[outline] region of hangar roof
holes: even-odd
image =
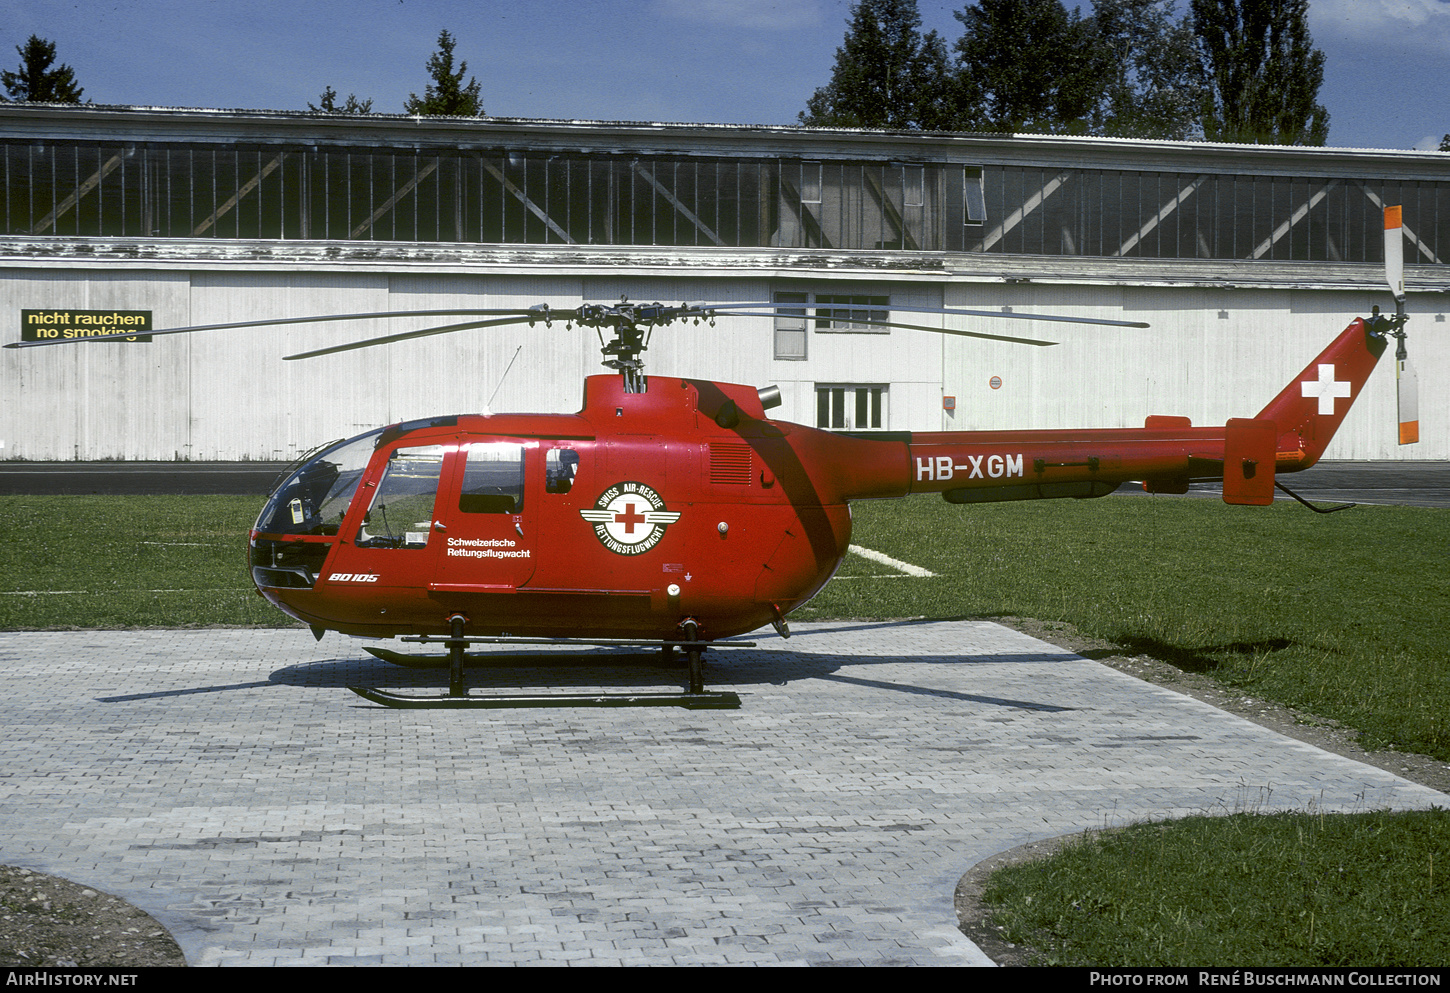
[[[1016,164],[1094,165],[1104,167],[1164,168],[1184,163],[1216,171],[1302,174],[1307,165],[1314,175],[1363,175],[1368,171],[1393,171],[1398,178],[1450,179],[1450,153],[1428,151],[1256,145],[1063,135],[903,131],[880,129],[816,128],[799,126],[507,118],[424,117],[400,114],[355,115],[306,111],[0,103],[0,132],[7,136],[92,141],[112,131],[117,138],[141,141],[245,141],[272,144],[302,141],[350,144],[371,140],[381,145],[510,146],[575,150],[617,147],[635,152],[783,154],[858,158],[910,154],[911,158],[979,159]]]

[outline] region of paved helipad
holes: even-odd
[[[0,704],[0,861],[58,874],[132,900],[171,929],[193,964],[983,964],[988,962],[955,928],[951,895],[961,874],[980,859],[1030,840],[1151,817],[1252,808],[1417,808],[1445,802],[1442,794],[1314,748],[988,622],[802,625],[792,640],[755,636],[761,647],[712,657],[707,681],[743,697],[739,711],[631,710],[391,711],[361,701],[345,685],[441,686],[446,674],[387,666],[336,635],[315,644],[308,632],[235,630],[0,634],[7,697]],[[470,684],[665,687],[674,677],[634,655],[608,671],[571,664],[469,671]]]

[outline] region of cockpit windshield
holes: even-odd
[[[257,520],[255,529],[262,533],[282,534],[336,535],[383,429],[379,429],[333,445],[298,468],[272,494]]]

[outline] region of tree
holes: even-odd
[[[484,116],[480,94],[480,84],[473,78],[464,86],[463,79],[467,72],[467,62],[462,62],[455,73],[453,53],[456,41],[445,28],[440,34],[438,41],[439,48],[428,61],[427,68],[433,82],[428,85],[422,98],[412,93],[404,107],[406,113],[433,116]]]
[[[1307,25],[1307,0],[1191,0],[1194,29],[1207,70],[1209,87],[1202,115],[1204,136],[1213,141],[1297,145],[1323,145],[1328,135],[1328,111],[1316,101],[1323,78],[1324,53],[1313,48]]]
[[[1191,24],[1185,19],[1175,19],[1175,0],[1094,0],[1094,16],[1098,38],[1108,54],[1109,74],[1093,131],[1100,135],[1180,140],[1201,137],[1201,107],[1208,91]]]
[[[1091,129],[1093,115],[1110,76],[1109,56],[1099,39],[1093,19],[1065,9],[1060,0],[981,0],[956,14],[966,31],[956,45],[960,64],[959,84],[963,126],[1013,132],[1084,133]]]
[[[5,71],[0,73],[0,77],[10,100],[21,101],[60,103],[80,103],[83,88],[77,86],[73,69],[64,64],[52,69],[56,54],[56,44],[32,35],[23,46],[17,46],[16,51],[22,58],[17,72]]]
[[[802,125],[817,126],[907,129],[938,129],[951,125],[950,93],[952,85],[946,45],[934,31],[922,37],[916,0],[860,0],[852,6],[847,32],[837,53],[831,81],[807,100],[807,110],[797,115]]]
[[[327,86],[321,96],[319,105],[308,104],[309,110],[316,112],[342,114],[371,114],[373,101],[369,99],[365,100],[358,100],[354,94],[350,93],[340,108],[336,104],[337,93],[332,87]]]

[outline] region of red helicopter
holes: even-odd
[[[1142,428],[846,435],[770,419],[765,411],[780,402],[777,389],[644,375],[642,358],[651,330],[679,321],[774,314],[778,304],[588,304],[572,309],[431,311],[470,320],[288,356],[297,359],[470,328],[560,322],[598,330],[606,364],[619,374],[587,377],[582,410],[575,414],[482,414],[433,417],[380,428],[309,453],[276,486],[250,533],[251,576],[261,596],[314,630],[445,645],[451,683],[446,696],[412,696],[363,687],[355,691],[384,705],[462,707],[665,704],[699,707],[738,707],[737,695],[704,691],[702,651],[770,623],[788,638],[787,615],[825,586],[848,551],[852,501],[935,491],[957,504],[1106,495],[1130,480],[1158,493],[1184,493],[1192,481],[1220,480],[1228,504],[1271,504],[1278,474],[1310,468],[1318,460],[1393,336],[1399,340],[1402,422],[1413,421],[1413,382],[1408,369],[1398,208],[1386,221],[1387,268],[1397,315],[1356,319],[1256,416],[1195,428],[1187,418],[1150,416]],[[558,643],[651,646],[684,652],[689,672],[687,693],[504,697],[469,695],[463,685],[466,646],[491,642]],[[234,323],[150,332],[154,335],[226,327],[415,316],[417,311]],[[882,321],[870,323],[1041,345],[1051,342]],[[947,315],[1045,320],[1073,319],[947,309]],[[394,652],[373,651],[386,661],[409,662]],[[1084,321],[1140,327],[1137,322]]]

